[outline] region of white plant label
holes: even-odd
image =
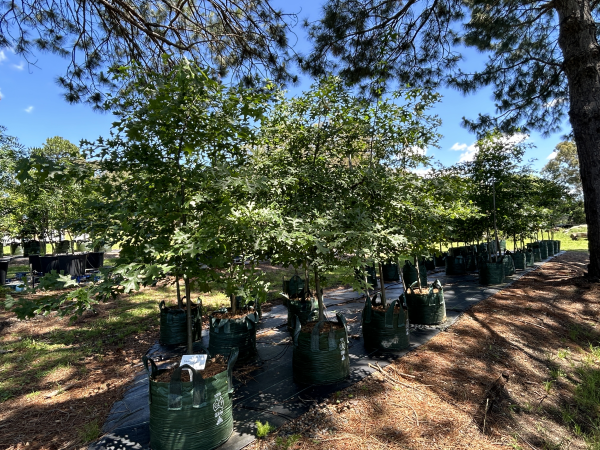
[[[217,418],[217,420],[216,425],[220,425],[223,421],[222,414],[223,416],[224,408],[224,400],[220,392],[217,392],[215,396],[215,400],[213,404],[213,409],[215,412],[215,418]]]
[[[197,371],[200,370],[204,370],[206,364],[207,356],[206,354],[202,355],[183,355],[181,360],[180,367],[186,364],[192,367]]]
[[[345,359],[345,350],[346,352],[345,338],[340,338],[340,342],[339,346],[341,355],[341,360],[344,361]]]

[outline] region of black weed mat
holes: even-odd
[[[350,363],[350,377],[344,382],[326,386],[304,386],[293,383],[292,366],[292,342],[286,327],[287,309],[281,305],[264,314],[259,326],[257,336],[258,357],[240,369],[235,369],[235,391],[233,401],[234,430],[230,439],[218,449],[225,450],[239,450],[255,440],[255,421],[267,422],[278,427],[308,411],[312,404],[321,402],[329,396],[361,380],[375,370],[368,365],[378,363],[381,368],[423,344],[455,322],[468,308],[493,295],[551,258],[511,277],[508,283],[491,287],[479,286],[477,275],[454,276],[446,277],[443,271],[429,271],[428,276],[429,283],[438,278],[443,284],[448,320],[439,326],[411,326],[411,346],[408,350],[391,354],[380,354],[370,353],[365,350],[361,334],[360,316],[365,298],[350,290],[339,290],[328,293],[325,299],[328,317],[335,318],[335,313],[340,312],[347,318],[348,324]],[[148,379],[145,370],[141,370],[135,378],[122,399],[114,404],[110,414],[102,430],[105,435],[89,446],[89,450],[149,449]],[[168,348],[156,343],[147,353],[161,368],[161,361],[170,360],[184,353],[184,347]],[[402,285],[395,283],[386,285],[387,299],[396,299],[402,292]],[[208,335],[204,329],[203,342],[207,345]]]

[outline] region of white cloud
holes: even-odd
[[[459,144],[458,142],[454,144],[453,145],[450,149],[450,150],[457,151],[463,151],[467,149],[467,144],[465,143]]]
[[[551,100],[551,101],[544,104],[544,107],[549,108],[556,106],[567,101],[567,98],[565,97],[561,97],[563,98],[558,98]]]
[[[557,153],[558,152],[554,151],[548,155],[546,159],[551,160],[556,158],[557,154]]]
[[[4,51],[0,50],[0,63],[1,63],[7,59],[6,55],[5,55]]]
[[[410,152],[415,155],[425,156],[427,152],[427,148],[422,148],[417,146],[413,146],[411,147],[410,148]]]
[[[456,142],[449,150],[456,151],[460,151],[462,152],[459,158],[459,163],[473,161],[478,151],[477,143],[475,142],[468,146],[466,143],[460,143]],[[509,136],[503,136],[499,139],[502,143],[512,145],[519,144],[530,137],[526,134],[520,133],[516,133]]]
[[[3,95],[0,89],[0,101],[3,97]]]
[[[22,70],[24,69],[25,65],[23,61],[21,61],[18,65],[14,64],[11,66],[14,68],[21,71]]]
[[[33,106],[28,106],[30,107],[25,108],[25,110],[23,110],[27,113],[31,113],[32,112],[34,108]]]
[[[417,169],[410,169],[410,171],[420,176],[424,176],[428,175],[432,173],[432,168],[421,168]]]

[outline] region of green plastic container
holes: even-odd
[[[409,287],[404,295],[410,323],[428,325],[433,325],[441,323],[446,320],[446,311],[442,287],[437,279],[429,288],[427,293],[423,294],[415,293],[413,289],[417,287],[414,283]],[[433,291],[437,288],[437,292]]]
[[[232,400],[233,391],[232,370],[237,358],[237,349],[233,349],[229,357],[227,370],[205,380],[188,364],[174,370],[170,383],[153,381],[164,369],[158,370],[153,360],[143,356],[143,362],[149,374],[150,438],[150,447],[154,450],[171,450],[175,449],[198,450],[212,450],[228,440],[233,431]],[[186,369],[192,373],[191,382],[181,382],[181,369]]]
[[[416,268],[414,264],[408,260],[406,260],[402,270],[404,282],[404,284],[408,286],[417,281],[417,272]],[[419,272],[422,286],[427,286],[427,271],[425,266],[421,261],[419,264]]]
[[[239,355],[238,359],[242,361],[254,356],[257,352],[256,345],[256,326],[259,320],[259,313],[256,311],[239,318],[231,319],[227,318],[223,319],[216,318],[212,316],[210,318],[209,343],[209,350],[211,354],[228,355],[234,347],[239,349]]]
[[[320,332],[326,321],[316,323],[311,333],[302,332],[302,324],[297,320],[293,335],[294,348],[293,353],[293,378],[295,383],[311,385],[325,385],[340,382],[349,377],[350,369],[348,346],[348,338],[346,322],[343,316],[336,313],[338,323],[342,325],[341,329],[332,329],[326,333]]]
[[[556,241],[558,245],[558,252],[562,251],[561,250],[561,241],[559,240]]]
[[[539,242],[528,243],[527,246],[527,250],[531,249],[533,253],[534,258],[534,262],[541,262],[542,260],[542,256],[540,246],[540,242],[538,241]]]
[[[305,301],[299,300],[289,300],[287,305],[288,309],[288,319],[287,317],[288,330],[292,330],[294,328],[297,316],[303,326],[308,322],[318,320],[318,300],[313,297]]]
[[[554,256],[555,253],[554,248],[554,241],[550,240],[545,240],[541,242],[544,242],[546,245],[548,257],[553,256]]]
[[[491,262],[479,261],[479,283],[482,285],[492,285],[504,283],[505,279],[505,264],[502,262],[494,263],[496,262]]]
[[[177,345],[187,343],[187,318],[185,304],[183,309],[173,307],[173,308],[166,307],[164,301],[159,302],[160,316],[160,331],[159,340],[164,345]],[[202,322],[200,313],[200,309],[197,305],[192,305],[192,334],[194,342],[201,338],[201,330]]]
[[[398,299],[389,303],[385,311],[374,310],[376,295],[371,299],[367,299],[362,314],[362,328],[365,346],[368,350],[391,351],[402,351],[410,346],[410,339],[408,315]],[[395,309],[398,304],[398,310]]]

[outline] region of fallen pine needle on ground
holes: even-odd
[[[470,309],[451,327],[388,367],[376,370],[372,375],[321,403],[314,405],[310,411],[248,447],[255,450],[330,449],[592,449],[600,449],[600,286],[589,282],[584,276],[588,256],[583,252],[568,252],[527,275],[507,288]]]

